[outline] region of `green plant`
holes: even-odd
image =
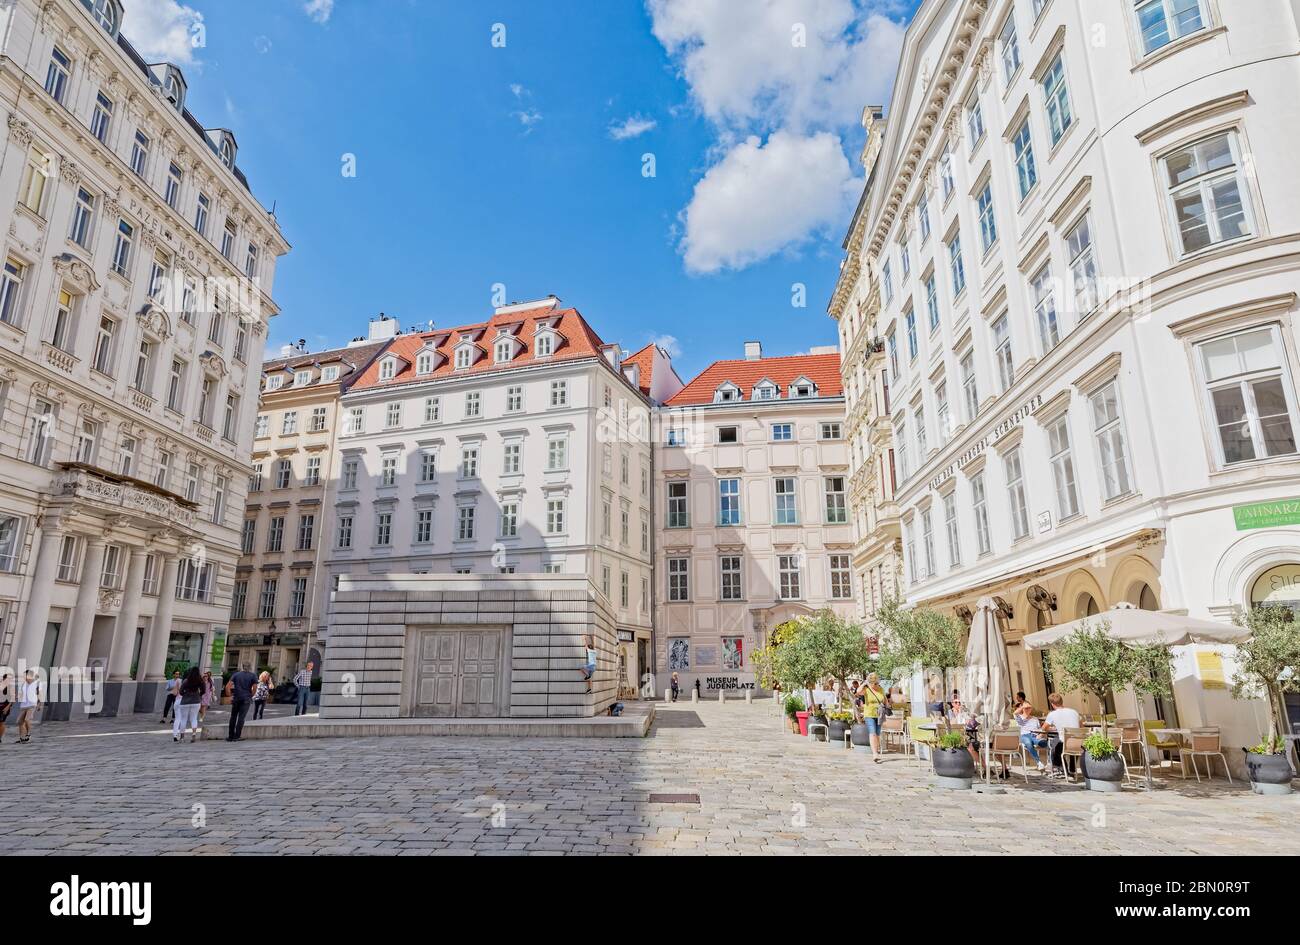
[[[799,633],[798,645],[810,651],[809,660],[819,668],[818,676],[829,676],[840,682],[840,705],[847,708],[848,680],[851,676],[866,675],[872,662],[867,641],[861,626],[847,622],[827,608],[805,621]]]
[[[1100,733],[1092,733],[1084,741],[1084,749],[1093,759],[1102,760],[1111,757],[1118,753],[1118,748],[1109,737]]]
[[[1246,751],[1256,754],[1282,754],[1285,750],[1285,741],[1279,737],[1271,737],[1256,745],[1248,747]]]
[[[1055,645],[1051,657],[1054,674],[1063,690],[1083,690],[1095,697],[1103,706],[1107,695],[1131,687],[1138,693],[1166,696],[1168,672],[1161,672],[1161,664],[1167,669],[1171,660],[1168,647],[1160,644],[1127,644],[1109,636],[1109,621],[1101,619],[1095,629],[1087,622],[1069,636]],[[1103,712],[1101,737],[1107,736],[1106,716]]]
[[[853,722],[854,717],[852,712],[842,706],[827,713],[829,719],[849,724]]]
[[[784,701],[784,711],[788,718],[795,718],[797,713],[804,711],[806,707],[802,698],[795,694],[788,694]]]
[[[937,743],[937,747],[941,749],[952,750],[964,748],[967,740],[962,732],[946,732],[938,736]]]
[[[899,598],[888,598],[875,615],[880,629],[877,671],[894,678],[900,669],[909,669],[919,664],[923,668],[940,670],[945,675],[944,684],[946,689],[948,671],[965,665],[964,638],[966,631],[953,617],[925,608],[904,609]]]
[[[1234,616],[1234,623],[1249,630],[1250,639],[1237,644],[1236,665],[1231,691],[1235,698],[1265,698],[1269,707],[1269,735],[1260,746],[1275,745],[1277,750],[1257,752],[1278,754],[1285,751],[1279,735],[1286,730],[1285,693],[1300,691],[1300,623],[1289,610],[1275,607],[1255,607],[1247,611],[1238,610]]]

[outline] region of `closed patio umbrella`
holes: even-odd
[[[1190,617],[1166,612],[1142,610],[1125,600],[1105,612],[1048,628],[1025,636],[1022,641],[1027,650],[1042,649],[1064,640],[1081,628],[1104,628],[1108,636],[1121,642],[1142,645],[1232,644],[1247,639],[1250,632],[1233,624]],[[1142,751],[1148,791],[1152,786],[1152,775],[1145,742],[1146,736],[1142,701],[1139,697],[1136,702],[1140,727],[1143,739]]]
[[[966,682],[971,689],[972,709],[980,715],[984,753],[985,781],[989,774],[989,734],[991,725],[1003,726],[1007,721],[1005,690],[1010,677],[1008,652],[997,619],[998,607],[991,597],[979,598],[972,622],[966,650]]]

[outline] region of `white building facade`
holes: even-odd
[[[677,673],[684,691],[698,684],[702,696],[757,687],[750,655],[779,624],[828,608],[849,619],[855,616],[852,533],[847,504],[848,472],[839,354],[833,349],[808,355],[762,358],[759,343],[749,342],[744,359],[714,362],[665,403],[656,416],[656,475],[658,603],[655,622],[660,673]]]
[[[120,34],[123,13],[117,0],[21,2],[0,10],[0,80],[6,92],[6,135],[0,155],[0,207],[6,215],[3,284],[0,288],[0,662],[10,667],[92,669],[109,681],[97,706],[103,714],[154,710],[164,672],[172,666],[206,665],[225,632],[249,465],[248,454],[267,321],[277,311],[270,295],[277,258],[289,250],[273,217],[256,201],[236,163],[235,137],[225,129],[205,129],[185,107],[185,77],[169,63],[146,64]],[[65,717],[73,710],[55,705],[47,717]]]
[[[1015,683],[1037,706],[1054,684],[1039,657],[1018,645],[1025,633],[1126,602],[1222,618],[1262,600],[1300,610],[1297,308],[1300,190],[1292,165],[1300,134],[1300,36],[1294,3],[1147,0],[1083,3],[1060,0],[926,0],[907,31],[890,114],[855,249],[878,282],[909,602],[967,614],[985,593],[1001,600]],[[1173,699],[1146,705],[1146,718],[1222,724],[1226,745],[1253,744],[1263,715],[1230,699],[1231,652],[1193,646],[1177,651]],[[1117,710],[1130,715],[1133,698],[1119,694]]]
[[[327,500],[325,567],[334,588],[340,575],[364,576],[387,573],[505,575],[553,574],[586,576],[610,612],[619,642],[618,689],[633,693],[651,652],[652,580],[650,392],[672,369],[659,349],[644,350],[623,363],[619,347],[603,343],[579,313],[552,299],[499,307],[485,323],[401,334],[354,382],[346,385],[341,401],[341,424]],[[333,683],[328,670],[324,686],[327,700]]]

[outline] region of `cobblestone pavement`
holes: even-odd
[[[948,791],[931,786],[929,769],[896,754],[876,766],[867,751],[815,744],[782,731],[771,702],[662,706],[650,738],[606,740],[422,737],[174,743],[153,719],[43,725],[30,745],[16,745],[11,731],[0,750],[6,794],[0,809],[0,849],[33,853],[603,853],[971,853],[1300,854],[1300,797],[1261,797],[1218,779],[1213,788],[1163,780],[1156,794],[1099,795],[1056,783],[1013,784],[1000,796]],[[651,792],[699,793],[700,804],[648,803]]]

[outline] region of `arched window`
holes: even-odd
[[[1154,611],[1159,609],[1159,603],[1156,594],[1148,584],[1143,583],[1138,595],[1137,606],[1143,610]]]
[[[1091,594],[1084,593],[1079,599],[1077,609],[1079,613],[1079,617],[1093,616],[1100,613],[1100,609],[1096,601]]]

